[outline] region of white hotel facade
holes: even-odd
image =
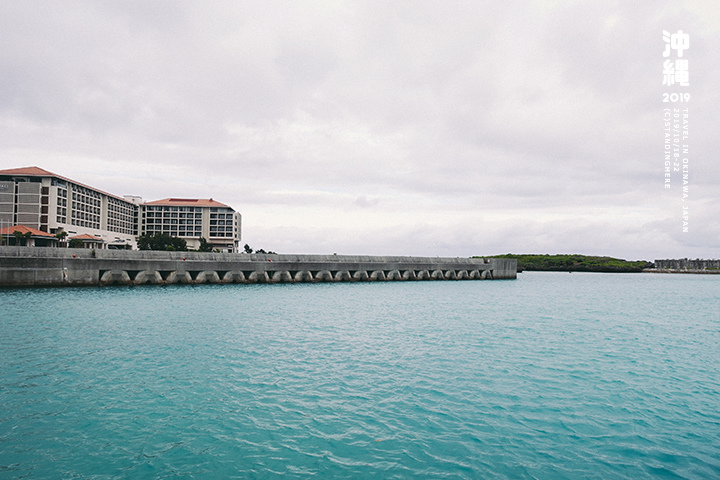
[[[69,238],[84,235],[90,235],[102,240],[102,244],[97,243],[93,248],[124,248],[137,249],[137,236],[149,233],[164,233],[186,240],[189,249],[197,249],[200,245],[200,238],[204,238],[215,249],[226,252],[238,252],[241,235],[241,215],[231,207],[211,199],[196,199],[172,198],[147,203],[137,196],[116,196],[37,167],[0,170],[0,228],[22,225],[55,235],[64,230]]]

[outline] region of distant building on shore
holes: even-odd
[[[37,167],[0,170],[0,230],[20,225],[53,235],[66,231],[68,237],[94,238],[93,248],[137,249],[137,236],[149,233],[164,233],[186,240],[189,249],[198,249],[202,237],[215,249],[226,252],[238,252],[241,235],[241,215],[229,206],[211,199],[195,199],[173,198],[146,203],[138,196],[117,196]]]
[[[690,259],[685,258],[681,259],[656,259],[654,263],[654,269],[680,273],[685,272],[720,273],[720,260],[716,259]]]

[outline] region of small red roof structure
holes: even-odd
[[[69,238],[72,239],[77,239],[81,240],[85,242],[103,242],[103,240],[99,237],[94,236],[89,234],[82,234],[75,236]]]
[[[15,245],[22,245],[31,247],[38,246],[57,246],[58,240],[56,236],[49,233],[38,230],[34,228],[23,225],[16,225],[0,229],[0,235],[3,239],[5,244],[9,245],[14,242]],[[20,232],[25,239],[17,239],[15,236],[15,232]]]
[[[21,225],[14,225],[16,226],[7,227],[0,229],[0,235],[13,235],[15,231],[19,231],[20,233],[25,234],[29,233],[35,237],[52,238],[56,238],[55,235],[50,234],[46,232],[41,231],[34,228]]]

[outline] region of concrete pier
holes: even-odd
[[[0,251],[0,286],[7,287],[31,286],[133,285],[256,283],[333,282],[442,280],[515,279],[517,266],[514,259],[494,259],[431,257],[255,254],[102,250],[1,246]]]

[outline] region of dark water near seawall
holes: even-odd
[[[720,278],[709,276],[529,273],[513,281],[473,281],[95,288],[0,291],[0,478],[426,478],[691,478],[720,478]]]

